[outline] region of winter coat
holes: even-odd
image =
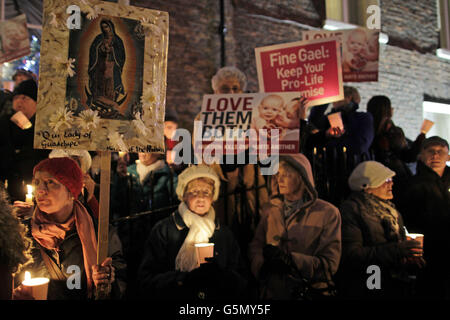
[[[347,200],[343,202],[340,208],[342,219],[342,259],[338,275],[339,291],[342,296],[354,298],[374,297],[387,298],[406,296],[410,281],[405,267],[402,263],[403,256],[398,244],[401,241],[405,240],[405,234],[403,220],[401,214],[397,211],[398,232],[393,232],[391,220],[382,217],[377,205],[381,205],[382,200],[374,196],[360,192],[353,192]],[[381,289],[375,290],[369,290],[366,283],[371,273],[367,273],[368,267],[373,265],[379,267],[381,271]],[[395,206],[390,202],[384,202],[394,210]]]
[[[261,174],[260,167],[256,164],[236,165],[238,166],[226,165],[216,165],[211,165],[221,179],[221,189],[219,193],[219,199],[215,202],[214,206],[217,215],[221,223],[229,227],[233,232],[239,244],[244,256],[246,256],[247,248],[252,239],[260,218],[260,210],[269,200],[268,192],[265,179]]]
[[[318,119],[314,119],[316,128],[317,127],[319,132],[311,135],[306,143],[307,143],[306,149],[311,150],[315,147],[319,149],[325,147],[329,149],[335,148],[337,150],[341,150],[346,147],[348,155],[356,156],[356,163],[360,162],[362,157],[366,157],[366,159],[370,159],[369,149],[374,138],[373,117],[370,113],[364,112],[357,112],[358,106],[353,103],[352,104],[338,109],[334,109],[329,113]],[[342,121],[344,126],[345,132],[340,138],[327,138],[325,133],[330,126],[327,116],[335,112],[341,112]]]
[[[393,187],[394,203],[398,205],[400,201],[401,194],[406,186],[408,181],[413,175],[407,163],[416,162],[420,149],[422,143],[425,138],[425,134],[419,134],[414,142],[409,142],[406,138],[402,129],[394,125],[391,121],[391,128],[376,135],[371,147],[375,156],[375,160],[383,164],[395,172],[396,174],[393,178],[394,183]]]
[[[252,272],[258,279],[260,270],[264,263],[263,249],[266,244],[270,244],[278,246],[286,253],[290,254],[297,268],[303,277],[321,286],[330,277],[325,274],[333,274],[337,271],[341,253],[341,219],[338,209],[331,204],[318,198],[314,186],[311,167],[307,159],[303,155],[299,154],[288,157],[280,157],[280,161],[287,158],[291,159],[290,163],[297,168],[306,187],[305,193],[306,199],[302,206],[285,220],[283,209],[283,200],[279,198],[273,198],[268,205],[263,208],[262,217],[250,246],[249,251]],[[281,298],[274,295],[274,291],[283,292],[283,280],[277,283],[269,282],[268,287],[264,288],[267,292],[266,298]]]
[[[33,277],[45,277],[50,279],[48,290],[48,300],[84,300],[88,298],[86,273],[84,267],[82,245],[75,226],[66,233],[65,239],[59,244],[59,251],[53,250],[49,250],[43,247],[33,238],[33,248],[31,254],[34,262],[26,268],[23,272],[15,277],[17,287],[24,278],[24,271],[29,271]],[[115,269],[115,277],[116,281],[112,283],[111,299],[121,299],[126,289],[126,264],[123,258],[121,243],[114,229],[110,228],[108,244],[109,245],[108,256],[112,258],[112,264]],[[41,254],[40,248],[42,248],[56,263],[67,280],[60,280],[53,278],[48,270]],[[66,281],[74,274],[75,270],[69,267],[76,266],[81,270],[81,288],[69,289],[67,283],[77,283],[73,280]],[[31,218],[23,222],[28,228],[30,237],[32,237],[31,232]],[[94,226],[97,233],[97,221],[93,218]]]
[[[443,176],[441,177],[429,167],[419,160],[417,164],[417,174],[409,180],[407,188],[404,191],[400,205],[408,231],[414,233],[420,233],[424,234],[424,257],[427,262],[427,266],[419,276],[418,279],[420,293],[428,297],[450,298],[450,277],[448,272],[448,268],[450,264],[450,256],[446,253],[450,252],[450,238],[447,236],[450,229],[450,167],[446,166]]]
[[[198,268],[190,272],[183,272],[175,270],[175,263],[177,255],[189,231],[177,209],[168,217],[158,222],[152,230],[147,240],[142,262],[139,269],[138,276],[140,280],[140,298],[152,297],[158,299],[194,299],[198,297],[192,295],[191,289],[185,285]],[[236,291],[242,292],[246,281],[238,274],[242,269],[242,263],[239,246],[230,230],[216,219],[216,228],[209,242],[214,243],[214,256],[219,267],[222,271],[208,287],[226,291],[224,294],[231,298]]]
[[[137,169],[137,165],[133,164],[128,167],[128,172],[132,177],[132,189],[135,193],[139,203],[140,203],[140,210],[143,211],[152,210],[166,207],[179,203],[175,191],[177,183],[177,176],[167,165],[148,174],[141,185]]]

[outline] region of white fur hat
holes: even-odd
[[[80,161],[80,166],[83,172],[83,173],[87,173],[90,168],[92,163],[92,159],[88,151],[84,150],[70,149],[64,150],[66,149],[55,149],[50,152],[49,157],[50,158],[72,157],[73,156],[79,157]]]
[[[364,190],[368,188],[376,188],[382,185],[387,179],[392,178],[395,174],[395,172],[386,167],[382,164],[376,161],[366,161],[359,164],[353,171],[348,179],[348,183],[351,190],[356,191],[360,191]]]
[[[218,199],[220,186],[220,182],[219,178],[213,168],[206,165],[194,165],[184,170],[178,177],[178,182],[176,190],[176,193],[180,201],[183,201],[183,197],[184,195],[185,189],[189,182],[195,179],[200,178],[208,178],[214,180],[214,190],[213,201],[216,201]]]

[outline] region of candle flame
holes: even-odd
[[[30,280],[31,278],[31,273],[27,271],[25,271],[25,276],[24,280]]]
[[[33,186],[28,184],[27,184],[26,188],[27,186],[27,193],[31,195],[33,192]]]

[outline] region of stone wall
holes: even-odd
[[[434,53],[438,45],[436,0],[380,0],[382,31],[388,34],[390,38],[389,44],[380,46],[380,58],[379,81],[367,83],[348,83],[359,89],[362,97],[361,109],[365,110],[367,101],[375,94],[384,94],[391,98],[394,108],[394,121],[403,128],[408,138],[415,138],[422,122],[422,103],[424,94],[439,98],[450,99],[450,62],[436,57]],[[169,12],[170,22],[167,100],[167,108],[176,108],[180,117],[180,125],[191,130],[193,119],[200,109],[203,94],[212,93],[210,78],[220,66],[220,53],[221,47],[219,31],[220,15],[220,2],[215,0],[181,1],[153,1],[135,0],[130,4]],[[301,31],[320,28],[325,15],[324,2],[311,0],[284,0],[280,1],[262,0],[224,0],[227,31],[225,44],[227,65],[235,65],[248,75],[248,92],[258,92],[254,49],[256,47],[301,40]]]

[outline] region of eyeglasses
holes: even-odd
[[[393,182],[393,179],[391,178],[387,178],[389,179],[386,179],[385,183],[389,183]]]
[[[193,190],[188,192],[187,191],[187,196],[192,197],[199,197],[208,198],[212,198],[212,191],[208,190]]]
[[[426,153],[431,156],[434,156],[432,155],[436,154],[440,157],[443,157],[447,155],[448,153],[449,152],[444,149],[436,150],[437,149],[428,148],[430,149],[426,149],[425,152]]]
[[[232,92],[235,93],[240,92],[240,87],[236,86],[231,87],[231,89],[229,86],[223,85],[225,86],[221,86],[219,89],[221,93],[228,93]]]

